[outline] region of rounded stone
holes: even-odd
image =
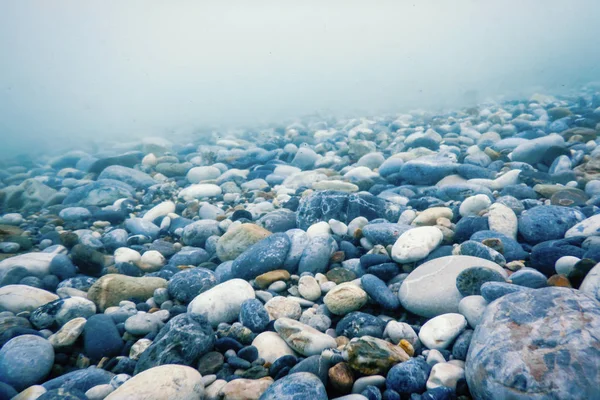
[[[248,299],[241,304],[239,316],[239,322],[256,334],[264,331],[269,323],[270,319],[269,314],[261,302],[256,299]]]
[[[233,260],[236,258],[250,247],[272,234],[271,232],[257,225],[249,223],[245,223],[228,230],[227,232],[220,237],[217,243],[217,255],[221,261]]]
[[[286,376],[272,384],[263,394],[260,399],[263,400],[295,400],[299,399],[326,400],[328,399],[327,393],[323,384],[317,376],[311,373],[305,372],[298,372]]]
[[[391,368],[386,377],[386,387],[401,394],[408,395],[414,393],[421,393],[425,391],[427,381],[431,368],[423,358],[411,358],[408,361],[398,364]]]
[[[8,341],[0,350],[0,381],[8,384],[20,391],[30,386],[43,381],[50,371],[54,362],[54,350],[50,342],[45,339],[38,336],[25,334],[14,338]]]
[[[200,294],[192,300],[188,306],[188,312],[205,315],[213,327],[215,327],[222,322],[230,323],[234,321],[238,318],[241,306],[244,301],[255,298],[255,294],[251,285],[247,282],[241,279],[232,279],[216,286]]]
[[[350,312],[360,309],[367,301],[367,293],[359,287],[351,283],[344,283],[336,286],[327,293],[323,300],[328,309],[333,313],[337,315],[344,315]]]
[[[252,341],[252,346],[256,347],[260,358],[265,360],[265,362],[273,364],[278,358],[288,355],[296,356],[296,352],[284,341],[278,333],[268,331],[260,334]]]
[[[419,338],[421,341],[427,348],[439,350],[444,349],[449,346],[452,341],[467,327],[467,321],[463,315],[455,313],[448,313],[433,318],[424,324],[419,332]]]
[[[436,227],[425,226],[409,230],[403,233],[394,244],[392,248],[391,255],[392,259],[399,263],[408,263],[418,261],[428,256],[433,250],[439,246],[443,239],[443,233]]]
[[[505,282],[503,275],[497,271],[489,268],[474,266],[466,269],[460,272],[456,279],[456,287],[462,296],[480,295],[480,288],[483,283],[492,281]]]

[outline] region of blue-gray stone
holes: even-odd
[[[337,248],[337,244],[331,235],[317,235],[310,240],[303,252],[298,265],[298,274],[309,272],[313,274],[320,273],[325,273],[329,264],[330,257]]]
[[[75,389],[68,389],[58,388],[60,389],[55,389],[47,391],[36,399],[43,400],[89,400],[85,393],[79,390]]]
[[[85,354],[92,360],[99,360],[104,357],[113,357],[121,354],[124,343],[112,317],[104,314],[97,314],[90,317],[85,324],[83,332]]]
[[[403,160],[399,158],[389,158],[379,166],[379,175],[385,178],[391,175],[396,174],[400,172],[403,164],[404,164]]]
[[[548,241],[537,244],[532,248],[530,260],[530,267],[534,268],[548,276],[550,276],[556,273],[554,266],[557,260],[564,256],[574,256],[578,258],[583,258],[586,251],[580,247],[579,247],[581,240],[574,238],[568,238],[570,239]]]
[[[407,225],[403,225],[395,223],[379,223],[375,224],[368,224],[362,228],[363,236],[367,238],[372,244],[379,244],[385,246],[394,244],[400,235],[413,227]]]
[[[137,189],[145,189],[157,183],[152,177],[144,172],[130,168],[118,165],[114,165],[106,168],[102,171],[98,177],[98,181],[109,179],[124,182]]]
[[[400,174],[404,181],[411,184],[422,185],[433,185],[446,176],[454,174],[458,165],[452,161],[449,157],[437,156],[426,156],[418,159],[409,161],[404,164],[401,169]]]
[[[465,255],[472,256],[485,259],[496,263],[500,265],[500,266],[504,266],[506,263],[504,256],[497,251],[479,242],[473,240],[469,240],[464,242],[460,246],[460,254]]]
[[[292,211],[285,209],[280,209],[268,213],[261,217],[256,223],[269,231],[273,233],[285,232],[285,231],[296,228],[296,213]]]
[[[482,297],[489,303],[502,297],[508,294],[517,292],[531,290],[523,286],[516,285],[503,282],[486,282],[481,285],[480,292]]]
[[[268,313],[262,303],[256,299],[248,299],[242,303],[240,308],[239,321],[241,323],[255,333],[263,332],[267,328],[270,319]]]
[[[461,184],[453,184],[441,187],[436,189],[436,196],[443,201],[464,201],[466,198],[474,196],[478,194],[483,194],[487,196],[493,201],[494,197],[490,189],[483,186],[470,183],[463,183]]]
[[[101,158],[96,161],[92,164],[88,170],[88,172],[98,174],[102,172],[106,168],[113,165],[118,165],[128,167],[132,167],[141,161],[144,155],[142,152],[139,151],[135,152],[131,152],[120,155]]]
[[[418,357],[416,358],[412,358],[402,363],[397,364],[389,370],[386,379],[386,386],[388,389],[404,395],[408,395],[414,393],[421,393],[425,391],[427,382],[431,369],[423,357]]]
[[[363,396],[369,400],[382,400],[382,396],[381,392],[379,388],[373,385],[368,385],[361,393],[362,397]]]
[[[233,261],[234,260],[230,260],[222,263],[218,265],[214,272],[218,282],[222,283],[229,280],[234,278],[232,271]]]
[[[238,351],[237,353],[238,357],[250,362],[254,362],[258,357],[259,355],[258,350],[255,346],[249,345],[251,346],[246,346]]]
[[[348,223],[357,217],[361,216],[370,221],[378,218],[382,218],[391,221],[397,221],[402,211],[401,207],[394,203],[368,193],[360,192],[362,193],[353,193],[348,196],[348,204],[346,212],[346,217],[345,222],[342,218],[338,220]]]
[[[160,231],[160,228],[151,222],[140,218],[130,218],[125,221],[125,227],[131,234],[136,235],[143,235],[148,237],[152,240],[155,240],[157,238]]]
[[[462,164],[457,167],[457,173],[466,179],[494,179],[496,174],[488,169],[483,167],[471,164]]]
[[[388,287],[383,280],[376,276],[369,273],[362,276],[361,279],[361,284],[366,293],[378,304],[383,308],[387,310],[396,310],[401,306],[398,298]]]
[[[295,366],[290,369],[289,373],[292,374],[303,372],[307,372],[312,374],[318,377],[323,384],[323,385],[327,386],[328,382],[328,370],[333,364],[331,361],[322,356],[318,355],[314,355],[306,358],[297,363]]]
[[[470,329],[466,329],[457,337],[452,347],[452,355],[454,359],[465,361],[467,356],[468,351],[470,344],[474,331]]]
[[[576,290],[555,287],[512,293],[495,302],[488,305],[472,338],[466,364],[466,377],[472,397],[484,400],[501,398],[522,399],[588,399],[597,398],[600,385],[600,340],[597,334],[600,329],[600,304],[590,297]]]
[[[168,282],[167,288],[170,296],[179,302],[187,304],[198,295],[210,289],[218,284],[217,278],[211,270],[201,267],[197,267],[188,269],[175,273]]]
[[[185,246],[181,250],[171,257],[168,263],[175,266],[184,265],[199,265],[209,260],[211,256],[204,249],[195,247],[191,247]]]
[[[454,241],[457,243],[461,243],[467,240],[475,233],[481,231],[485,231],[489,230],[488,219],[487,217],[472,216],[468,216],[460,219],[456,224],[455,227]]]
[[[289,250],[291,242],[288,236],[284,233],[276,233],[256,243],[247,249],[234,260],[231,267],[231,273],[234,278],[240,278],[248,280],[253,279],[262,274],[273,270],[280,269],[283,265]]]
[[[22,335],[14,338],[7,342],[0,350],[0,381],[5,383],[20,391],[32,385],[41,383],[50,371],[54,362],[54,349],[48,340],[34,335]]]
[[[511,238],[501,233],[493,231],[487,230],[475,232],[469,239],[481,242],[486,239],[494,238],[498,239],[502,242],[504,250],[503,255],[507,262],[518,260],[524,260],[530,257],[529,255],[518,242]]]
[[[167,364],[180,364],[189,366],[195,364],[199,358],[213,349],[215,342],[214,332],[209,322],[204,316],[197,314],[185,313],[177,316],[170,320],[160,331],[152,343],[141,355],[135,369],[136,374],[156,366]]]
[[[10,387],[10,385],[0,381],[0,399],[11,399],[19,394],[18,393],[11,385]]]
[[[61,388],[67,390],[78,390],[84,392],[95,386],[110,383],[114,375],[113,373],[96,367],[87,367],[89,368],[72,371],[41,384],[48,391]]]
[[[72,222],[83,221],[88,219],[92,217],[92,213],[86,208],[82,207],[67,207],[59,212],[59,217],[66,222]]]
[[[88,246],[81,244],[76,244],[71,251],[71,257],[72,261],[79,269],[84,274],[94,276],[100,276],[101,273],[104,266],[104,254],[99,252]]]
[[[535,269],[529,268],[522,268],[511,275],[510,278],[513,284],[535,289],[544,287],[548,286],[547,281],[547,277],[543,274]]]
[[[336,327],[336,333],[338,336],[342,335],[351,339],[355,337],[370,336],[380,338],[382,338],[386,323],[381,319],[372,315],[362,312],[351,312],[339,321]]]
[[[70,278],[62,281],[58,286],[58,288],[66,287],[73,288],[87,292],[92,285],[97,281],[97,278],[86,276],[75,276],[77,277]]]
[[[64,280],[76,276],[77,270],[68,256],[63,254],[58,254],[51,260],[49,272],[52,274],[57,276],[60,280]]]
[[[490,268],[474,266],[476,267],[471,267],[464,270],[459,273],[456,279],[456,287],[462,296],[481,295],[481,286],[487,282],[505,282],[504,277],[498,272]]]
[[[361,266],[364,268],[368,268],[379,264],[391,262],[391,258],[386,254],[366,254],[362,256],[361,255],[360,260]]]
[[[299,372],[288,375],[272,384],[261,396],[260,400],[326,400],[328,399],[327,393],[323,384],[316,375],[306,372]]]
[[[579,211],[575,209],[567,207],[550,205],[545,205],[532,208],[523,212],[519,218],[519,232],[527,242],[535,244],[546,241],[553,240],[562,239],[567,231],[579,222],[585,220],[585,215]]]
[[[123,198],[132,198],[135,193],[135,189],[131,186],[123,182],[109,179],[92,182],[86,185],[74,189],[69,192],[63,201],[63,204],[68,205],[95,206],[104,206],[111,205],[117,200]]]
[[[128,232],[124,229],[122,229],[114,229],[104,234],[101,239],[103,244],[107,251],[114,252],[118,248],[127,246]]]

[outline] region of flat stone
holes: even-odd
[[[134,298],[144,301],[149,298],[153,297],[154,291],[158,288],[167,288],[167,280],[155,277],[141,277],[137,278],[118,274],[108,274],[97,280],[90,288],[88,292],[88,298],[93,301],[102,313],[107,307],[118,306],[121,301]]]
[[[43,305],[59,299],[58,296],[45,290],[25,285],[8,285],[0,288],[0,309],[6,311],[10,311],[16,314],[25,311],[32,311]]]
[[[292,348],[297,352],[305,356],[318,355],[324,350],[328,348],[337,348],[335,339],[330,336],[319,331],[305,324],[289,318],[282,317],[275,321],[274,328],[285,341]]]

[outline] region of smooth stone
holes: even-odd
[[[329,382],[332,388],[338,393],[349,393],[353,387],[354,379],[354,373],[347,363],[343,362],[339,362],[328,370],[328,374]]]
[[[214,332],[208,321],[203,316],[189,313],[185,313],[176,316],[167,323],[160,331],[152,343],[140,356],[135,368],[136,374],[160,365],[171,364],[193,365],[197,362],[199,358],[213,349],[215,341]]]
[[[482,243],[473,240],[469,240],[462,243],[459,247],[457,253],[461,255],[471,256],[480,258],[488,260],[493,262],[503,267],[506,263],[506,260],[503,255],[494,249]]]
[[[426,386],[428,390],[434,389],[440,387],[447,387],[452,389],[456,389],[457,384],[460,379],[464,378],[465,370],[458,366],[448,363],[438,363],[432,367],[429,378],[427,381]]]
[[[428,363],[422,358],[412,358],[404,362],[396,365],[389,370],[386,379],[386,387],[399,393],[404,395],[408,395],[414,393],[423,393],[426,389],[426,385],[431,369]]]
[[[307,272],[312,274],[321,273],[325,273],[329,264],[331,256],[338,248],[337,244],[331,235],[327,234],[322,235],[318,235],[310,239],[310,240],[303,252],[298,265],[298,275]]]
[[[0,350],[0,381],[9,384],[18,391],[20,391],[30,386],[41,382],[49,373],[53,365],[55,356],[53,347],[46,339],[33,335],[23,335],[14,338],[7,342]]]
[[[400,322],[392,320],[387,323],[384,332],[384,337],[391,339],[395,343],[400,343],[401,340],[407,340],[411,345],[415,346],[418,340],[418,336],[412,327],[408,324],[404,322]]]
[[[566,233],[577,224],[585,219],[584,214],[577,210],[571,208],[559,206],[538,206],[525,211],[519,216],[519,233],[524,237],[527,242],[535,244],[546,241],[560,239],[567,237]]]
[[[401,235],[392,247],[391,256],[393,260],[399,263],[408,263],[418,261],[426,257],[436,248],[440,245],[443,239],[443,233],[436,227],[427,227],[415,228],[407,231]]]
[[[48,291],[30,286],[17,284],[19,285],[7,285],[3,287],[0,287],[0,310],[6,311],[10,311],[16,314],[26,311],[32,311],[43,305],[59,299],[58,296]]]
[[[217,285],[218,281],[213,271],[202,267],[197,267],[184,270],[173,275],[168,282],[167,289],[170,296],[182,303],[186,304],[192,301],[197,296],[202,293],[203,293]]]
[[[272,320],[278,320],[281,318],[287,318],[295,320],[299,319],[302,313],[301,307],[299,303],[293,300],[283,296],[276,296],[267,302],[264,307]]]
[[[459,212],[462,217],[471,216],[477,216],[483,211],[490,207],[492,203],[488,196],[481,194],[469,197],[462,202],[459,209]]]
[[[147,334],[151,332],[158,332],[163,325],[162,321],[154,314],[147,313],[143,312],[138,312],[138,313],[128,318],[125,322],[124,327],[127,332],[133,335],[142,336]]]
[[[253,332],[258,333],[263,332],[266,328],[270,320],[269,314],[261,302],[256,299],[250,299],[243,302],[240,308],[239,321]]]
[[[287,256],[291,243],[289,237],[284,233],[276,233],[258,242],[247,249],[234,260],[231,268],[232,276],[234,277],[248,280],[270,271],[281,269]]]
[[[253,245],[259,242],[270,235],[272,233],[255,224],[245,223],[229,230],[218,239],[217,246],[217,255],[221,261],[233,260]]]
[[[517,216],[513,210],[507,206],[501,203],[495,203],[489,207],[488,216],[488,222],[489,230],[501,233],[513,239],[517,238],[519,223]]]
[[[522,246],[515,240],[499,232],[492,231],[488,230],[481,230],[472,234],[470,239],[475,241],[482,242],[487,239],[499,239],[502,243],[503,248],[504,252],[503,255],[507,262],[518,260],[523,260],[527,258],[529,254],[523,250]]]
[[[529,288],[522,286],[501,282],[485,282],[481,287],[481,294],[488,303],[490,303],[499,298],[505,295],[520,291],[529,290]]]
[[[317,376],[307,372],[299,372],[290,374],[272,384],[261,396],[260,400],[293,400],[300,399],[323,400],[327,400],[328,398],[325,387],[321,381]]]
[[[199,199],[209,197],[213,197],[218,196],[222,194],[222,189],[218,185],[212,184],[193,184],[180,191],[178,197],[186,201],[191,201],[195,199]]]
[[[386,381],[386,377],[379,375],[373,375],[369,376],[361,377],[355,380],[352,390],[352,393],[360,393],[364,391],[367,386],[374,386],[380,388],[384,388]]]
[[[441,350],[447,348],[450,344],[467,326],[467,321],[463,315],[455,313],[450,313],[437,316],[431,319],[424,324],[419,332],[419,338],[421,341],[427,348]]]
[[[583,293],[589,294],[590,295],[597,300],[600,301],[600,264],[596,264],[587,274],[578,289]]]
[[[87,367],[89,368],[72,371],[45,382],[42,385],[45,389],[49,391],[61,388],[67,390],[76,390],[84,393],[91,388],[98,385],[110,383],[115,375],[112,373],[96,367]]]
[[[504,276],[496,270],[484,267],[470,267],[460,272],[456,278],[456,287],[462,296],[480,295],[481,285],[486,282],[505,282]]]
[[[372,299],[383,308],[387,310],[396,310],[401,306],[398,298],[388,287],[383,280],[372,274],[366,274],[361,277],[361,286]]]
[[[261,333],[252,341],[252,346],[256,347],[260,358],[265,360],[265,362],[273,364],[278,358],[288,355],[296,356],[295,352],[278,333],[269,331]]]
[[[574,267],[581,259],[577,257],[571,256],[563,256],[556,261],[555,266],[555,270],[557,274],[565,275],[566,276],[572,271]]]
[[[565,238],[576,237],[584,237],[597,236],[600,232],[600,214],[596,214],[576,224],[566,231],[564,235]],[[1,268],[1,262],[0,265]]]
[[[33,385],[22,391],[10,399],[13,400],[35,400],[48,391],[42,386],[40,385]]]
[[[480,321],[484,311],[487,306],[488,302],[482,296],[478,295],[464,297],[460,302],[458,307],[459,313],[463,315],[467,320],[469,324],[472,328],[476,328]]]
[[[204,385],[200,373],[191,367],[180,365],[161,365],[144,371],[136,375],[127,381],[104,399],[107,400],[140,400],[152,398],[158,400],[182,400],[201,399],[204,395]]]
[[[309,275],[301,276],[298,283],[298,290],[301,296],[307,300],[314,301],[318,299],[321,295],[321,288],[319,284],[315,278]]]
[[[451,208],[445,207],[431,207],[417,214],[416,218],[412,221],[412,225],[420,227],[425,226],[433,226],[439,218],[446,218],[452,221],[453,217],[453,212]]]
[[[103,357],[113,357],[119,355],[123,346],[123,341],[119,332],[114,322],[113,318],[105,314],[97,314],[90,317],[85,324],[83,332],[83,338],[85,354],[93,360],[99,360]]]
[[[350,312],[360,309],[367,301],[367,293],[359,287],[351,283],[343,283],[336,286],[327,293],[323,299],[324,303],[331,312],[337,315],[344,315]]]
[[[143,215],[142,219],[149,221],[153,221],[160,217],[166,216],[171,213],[174,213],[176,209],[175,203],[171,201],[165,201],[158,204],[149,210]]]
[[[234,321],[238,318],[241,306],[244,301],[255,298],[254,291],[249,283],[241,279],[233,279],[220,284],[196,296],[188,306],[188,312],[204,315],[213,327],[216,327],[219,323],[224,322],[229,323]]]
[[[284,269],[275,269],[277,270],[266,272],[258,276],[254,280],[254,282],[259,288],[264,289],[268,288],[272,284],[276,282],[283,281],[290,281],[290,273]]]
[[[300,229],[291,229],[285,232],[287,234],[291,244],[287,255],[283,265],[284,268],[289,271],[295,271],[304,251],[310,240],[306,232]]]
[[[148,237],[153,240],[157,238],[160,232],[160,228],[150,221],[146,220],[142,218],[128,218],[125,222],[125,227],[130,234],[139,235],[143,235]]]
[[[392,366],[398,363],[407,361],[411,357],[400,347],[394,345],[384,340],[368,336],[362,336],[364,337],[352,339],[345,347],[343,351],[344,358],[353,369],[365,375],[386,374]]]
[[[23,267],[31,275],[41,277],[48,275],[52,261],[57,254],[53,253],[37,252],[31,252],[10,257],[0,261],[0,282],[8,270],[18,266]]]
[[[157,183],[151,176],[141,171],[123,166],[117,165],[113,165],[104,169],[99,175],[97,179],[99,181],[106,179],[120,181],[130,185],[137,189],[145,189]]]
[[[535,289],[544,287],[548,286],[547,283],[547,277],[543,274],[535,269],[529,268],[523,268],[511,274],[509,278],[512,283],[518,285],[526,287]]]
[[[369,314],[361,312],[353,312],[348,314],[337,323],[336,330],[336,334],[339,336],[344,336],[350,339],[367,335],[378,338],[382,338],[386,323],[381,319]]]
[[[123,182],[109,179],[105,179],[97,181],[72,189],[63,200],[63,204],[68,205],[91,206],[97,206],[99,207],[112,205],[116,201],[123,198],[131,198],[136,191],[133,187]]]
[[[188,246],[200,247],[204,247],[208,238],[214,235],[220,235],[219,223],[214,220],[198,220],[187,225],[183,228],[182,239],[184,244]]]
[[[516,399],[547,398],[589,399],[596,397],[600,374],[598,346],[599,342],[593,333],[600,329],[600,304],[588,296],[572,289],[552,287],[534,290],[522,291],[508,295],[488,306],[471,342],[466,364],[466,379],[473,398],[484,399],[507,397]],[[519,379],[515,379],[514,371],[519,371]]]
[[[463,270],[475,266],[486,267],[494,270],[506,277],[506,272],[498,265],[487,260],[468,256],[447,256],[428,261],[415,269],[403,282],[399,291],[399,299],[403,307],[412,313],[426,317],[434,317],[441,314],[458,312],[458,304],[463,297],[456,287],[456,278]]]
[[[318,355],[324,350],[328,348],[337,348],[335,339],[305,324],[289,318],[282,317],[275,321],[274,328],[292,349],[305,356]]]
[[[204,181],[217,179],[221,174],[221,170],[213,166],[201,166],[192,168],[187,172],[186,179],[193,184],[196,184]]]
[[[51,335],[48,339],[51,344],[55,349],[59,349],[65,347],[71,346],[75,343],[82,333],[85,325],[87,321],[82,317],[78,317],[71,320],[66,323],[55,333]]]
[[[373,244],[379,244],[384,246],[393,245],[403,233],[414,228],[409,225],[390,223],[379,223],[375,224],[368,224],[362,228],[362,234]]]
[[[262,395],[273,383],[273,379],[269,377],[267,377],[260,379],[236,379],[227,383],[227,384],[223,386],[219,393],[223,400],[258,400]]]
[[[167,288],[167,280],[156,277],[133,277],[117,274],[108,274],[98,279],[88,290],[88,298],[95,303],[99,311],[103,312],[107,307],[118,306],[121,301],[133,298],[139,299],[143,301],[153,296],[154,292],[157,288]]]

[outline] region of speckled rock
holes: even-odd
[[[88,292],[88,298],[93,301],[102,313],[107,307],[116,306],[122,301],[127,299],[134,298],[144,301],[153,296],[154,292],[157,288],[167,288],[167,280],[156,277],[133,277],[117,274],[108,274],[97,280],[90,288]]]

